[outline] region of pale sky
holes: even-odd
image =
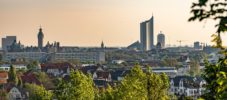
[[[53,42],[58,41],[65,46],[100,46],[102,39],[106,46],[126,46],[138,40],[140,35],[139,26],[142,21],[150,19],[151,16],[154,15],[155,33],[155,43],[156,45],[157,34],[161,31],[166,35],[166,44],[179,45],[178,40],[184,40],[182,44],[192,45],[194,41],[206,42],[206,43],[210,44],[211,39],[210,35],[216,31],[214,27],[215,22],[209,20],[202,22],[186,22],[190,16],[190,7],[193,0],[0,0],[0,38],[12,35],[17,35],[17,40],[26,45],[37,45],[37,37],[39,26],[42,26],[44,34],[44,45],[48,41]],[[223,35],[224,44],[227,45],[227,35]]]

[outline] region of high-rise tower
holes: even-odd
[[[140,24],[140,36],[141,50],[144,51],[150,50],[154,48],[154,17],[152,16],[150,20],[145,21],[141,23]]]
[[[161,44],[161,48],[164,48],[165,46],[165,36],[160,30],[160,32],[157,37],[157,43],[160,43]]]
[[[2,38],[2,49],[5,51],[7,51],[8,47],[14,43],[14,41],[17,41],[16,36],[6,36],[6,38]]]
[[[38,48],[40,48],[40,50],[43,46],[43,41],[44,35],[42,31],[42,30],[41,26],[38,33]]]

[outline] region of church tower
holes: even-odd
[[[41,26],[38,33],[38,48],[42,49],[43,47],[43,41],[44,35],[42,31],[42,30]]]
[[[102,40],[101,44],[101,48],[104,49],[104,42]]]

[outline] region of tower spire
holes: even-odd
[[[101,46],[102,50],[104,47],[104,43],[102,39]]]
[[[43,41],[44,35],[42,31],[41,24],[40,27],[38,34],[38,48],[40,48],[40,50],[43,46]]]

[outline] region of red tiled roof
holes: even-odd
[[[0,84],[4,84],[7,83],[7,79],[5,80],[0,80]]]
[[[4,71],[0,71],[0,78],[8,78],[8,72]]]
[[[73,65],[69,63],[65,62],[63,63],[53,63],[41,64],[41,68],[42,70],[49,69],[60,69],[69,68],[67,67],[73,68]]]
[[[4,71],[0,71],[0,84],[8,83],[7,82],[8,76],[8,72]]]

